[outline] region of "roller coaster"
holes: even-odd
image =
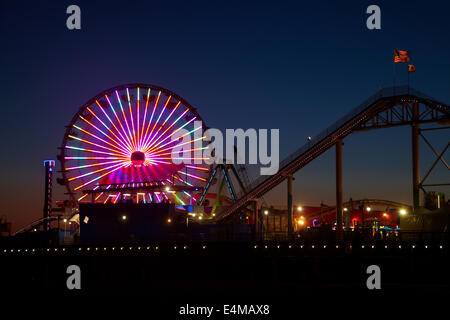
[[[442,125],[436,129],[448,129],[450,121],[450,107],[408,86],[381,89],[343,117],[327,128],[283,160],[277,173],[271,176],[262,176],[251,182],[244,166],[223,164],[214,167],[201,165],[175,166],[167,163],[167,151],[174,147],[169,138],[182,128],[189,128],[190,132],[196,131],[193,120],[201,119],[195,108],[191,107],[187,101],[166,89],[150,85],[121,85],[105,91],[87,102],[77,113],[67,127],[59,157],[63,178],[58,180],[59,184],[65,185],[71,198],[76,201],[113,202],[135,193],[138,201],[160,202],[169,201],[169,197],[179,204],[189,203],[199,206],[209,205],[209,199],[214,200],[212,215],[200,223],[220,223],[240,212],[254,213],[254,221],[258,221],[258,201],[265,204],[262,196],[287,179],[289,232],[292,232],[292,175],[334,146],[336,149],[336,206],[328,211],[336,213],[337,226],[342,226],[342,212],[345,205],[342,200],[342,140],[354,132],[408,125],[412,127],[413,191],[413,210],[420,205],[419,192],[427,186],[424,182],[439,159],[449,168],[443,157],[450,143],[439,154],[421,134],[420,125],[430,123]],[[435,162],[421,181],[419,167],[419,141],[420,135],[438,157]],[[31,230],[54,219],[44,217],[20,229],[16,233]],[[214,195],[211,189],[221,174],[221,180]],[[230,197],[223,196],[222,191],[226,184]],[[376,199],[377,203],[385,201],[389,207],[393,203],[388,201]]]
[[[418,148],[420,132],[420,124],[435,123],[447,126],[450,122],[450,107],[418,91],[407,86],[402,86],[385,89],[381,89],[343,117],[327,128],[281,162],[279,172],[272,176],[262,176],[252,182],[248,188],[248,192],[244,192],[236,196],[237,200],[216,217],[217,221],[223,219],[245,208],[254,202],[256,207],[257,200],[285,180],[288,180],[288,213],[292,218],[292,175],[303,168],[309,163],[334,146],[336,146],[337,181],[336,182],[337,204],[336,208],[338,223],[342,224],[342,140],[354,132],[408,125],[412,127],[413,153],[413,174],[414,208],[419,207],[419,189],[423,189],[426,185],[420,182]],[[436,153],[437,158],[445,163],[442,156],[448,148],[450,141],[440,154]],[[450,127],[446,126],[435,129],[447,129]]]

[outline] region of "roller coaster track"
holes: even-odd
[[[405,86],[380,90],[342,118],[320,133],[299,149],[290,155],[281,162],[279,171],[275,175],[267,176],[262,176],[252,182],[246,192],[237,196],[237,201],[232,205],[224,210],[216,217],[218,221],[245,208],[253,200],[259,198],[285,180],[288,176],[293,174],[334,146],[336,142],[357,131],[425,123],[433,123],[450,124],[450,107],[418,91]]]
[[[58,220],[58,216],[50,216],[50,217],[38,219],[14,232],[13,235],[14,236],[18,234],[26,232],[31,230],[35,228],[39,228],[42,225],[48,221],[50,222],[53,221]]]

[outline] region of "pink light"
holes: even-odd
[[[126,142],[121,140],[122,139],[118,137],[103,121],[88,107],[87,106],[87,110],[96,117],[98,121],[112,134],[116,137],[117,140],[121,142],[121,146],[124,147],[130,151],[130,150],[128,147]],[[98,101],[96,100],[97,103],[103,112],[103,107],[102,109]],[[109,117],[108,118],[109,120]]]
[[[80,131],[81,131],[101,141],[113,147],[117,147],[116,146],[95,135],[75,125],[73,125],[73,127]]]
[[[195,120],[197,118],[195,117],[194,117],[172,133],[172,134],[167,136],[156,145],[149,149],[148,152],[152,152],[157,146],[163,142],[168,139],[186,126],[191,122]],[[167,143],[159,147],[161,148],[176,141],[177,140],[172,140]],[[183,135],[178,138],[181,138],[187,135],[187,134]],[[193,132],[198,129],[194,129],[196,130],[190,132],[189,134]],[[200,128],[199,126],[198,130]]]
[[[158,117],[158,118],[154,124],[154,125],[150,133],[146,138],[144,142],[144,146],[146,145],[148,140],[151,138],[155,128],[158,123],[159,125],[159,121],[166,108],[166,107],[169,102],[171,98],[171,96],[169,96],[163,108]]]
[[[135,132],[133,116],[131,104],[129,93],[129,89],[127,88],[126,87],[128,101],[129,107],[130,116],[132,127],[132,132],[133,132],[132,136],[134,143],[135,146],[137,146],[137,140],[136,142]]]
[[[112,104],[107,95],[105,95],[106,98],[113,112],[116,119],[121,127],[122,130],[124,135],[122,135],[122,134],[108,117],[108,118],[113,125],[116,129],[123,139],[128,141],[128,145],[131,151],[133,149],[132,144],[127,135],[125,129],[116,112]],[[107,115],[105,111],[105,115]],[[124,137],[125,135],[126,139]]]
[[[145,109],[142,125],[141,133],[141,137],[139,141],[139,147],[138,145],[139,150],[142,150],[142,141],[141,141],[144,136],[145,120],[146,120],[148,104],[149,104],[149,100],[151,95],[151,90],[152,89],[148,88],[146,104]]]
[[[161,95],[161,91],[159,91],[154,107],[149,121],[147,127],[146,132],[144,137],[143,135],[144,141],[140,144],[143,145],[147,137],[148,131],[150,127],[151,123],[152,120],[156,109]]]
[[[96,146],[102,148],[106,150],[111,150],[109,151],[117,152],[118,149],[119,152],[123,153],[122,149],[115,147],[117,150],[116,150],[97,144],[92,142],[88,140],[83,139],[70,135],[67,136],[70,137],[72,139],[83,142],[84,143]]]
[[[136,147],[133,141],[133,139],[130,128],[128,124],[124,110],[122,104],[121,100],[118,94],[118,93],[117,89],[115,92],[121,109],[123,118],[125,122],[126,126],[128,130],[130,142],[132,143],[133,149],[134,151],[136,148]]]
[[[68,179],[68,181],[72,181],[80,178],[94,174],[100,172],[111,169],[112,168],[122,165],[120,162],[119,164],[115,164],[111,166],[104,168],[103,168],[90,172],[74,177]]]
[[[154,143],[149,142],[145,148],[150,149],[160,138],[164,136],[164,134],[174,126],[188,111],[190,109],[186,109],[169,127],[160,135],[159,135],[157,139],[152,142]],[[172,133],[169,137],[173,135]],[[165,122],[164,124],[161,126],[164,126]],[[173,111],[172,112],[173,114]]]
[[[93,179],[75,188],[74,187],[74,192],[75,191],[94,182],[111,173],[127,165],[128,164],[123,164],[116,168],[115,168],[112,170]]]
[[[115,161],[111,161],[98,163],[86,165],[84,165],[73,167],[66,168],[65,171],[69,171],[72,170],[85,168],[99,166],[108,164],[121,162],[123,160],[113,160]]]

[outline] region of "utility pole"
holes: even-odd
[[[45,174],[45,188],[44,201],[43,216],[44,220],[43,229],[45,231],[50,231],[50,223],[49,218],[52,212],[52,191],[53,175],[53,171],[55,164],[55,160],[44,160]]]

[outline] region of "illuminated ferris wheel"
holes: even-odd
[[[59,158],[61,163],[62,181],[74,201],[116,202],[127,196],[146,202],[159,202],[168,201],[181,204],[196,203],[198,194],[207,182],[211,167],[205,163],[203,158],[194,156],[196,150],[205,149],[202,137],[193,139],[195,131],[205,129],[197,121],[203,121],[195,109],[182,98],[166,89],[151,85],[134,84],[115,87],[98,94],[79,109],[67,127],[64,137]],[[184,144],[180,159],[191,160],[190,164],[174,164],[172,153],[173,149],[181,146]],[[193,145],[200,145],[195,140],[200,140],[201,149]],[[203,160],[197,165],[195,160]]]

